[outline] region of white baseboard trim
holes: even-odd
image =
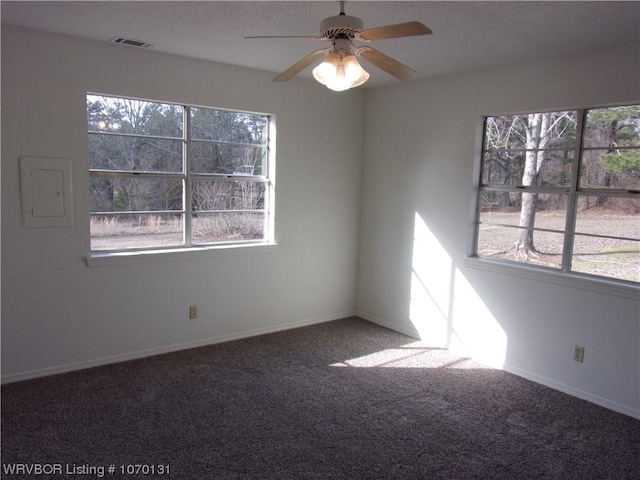
[[[504,370],[508,372],[534,382],[587,401],[606,408],[635,418],[640,420],[640,411],[619,403],[607,399],[569,386],[545,377],[508,365],[504,365]]]
[[[247,338],[280,331],[299,328],[355,316],[416,339],[416,333],[383,320],[375,316],[362,312],[354,312],[350,311],[337,314],[298,321],[203,339],[133,352],[67,364],[21,372],[2,376],[0,383],[5,384],[42,377],[64,373],[142,358],[194,348]],[[629,416],[640,420],[640,411],[607,399],[566,385],[510,365],[504,365],[503,369],[508,372],[534,382]]]
[[[266,327],[248,330],[236,333],[211,337],[194,341],[169,345],[143,350],[71,363],[10,374],[2,376],[0,383],[5,384],[69,372],[148,357],[221,343],[287,330],[313,325],[355,316],[353,311],[336,314]]]
[[[417,334],[416,332],[388,322],[375,316],[362,312],[356,312],[355,316],[389,329],[416,339],[418,338]]]

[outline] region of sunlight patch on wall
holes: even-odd
[[[449,328],[451,275],[452,265],[451,258],[417,211],[415,217],[411,285],[410,318],[421,339],[426,340],[432,345],[446,347],[448,342]]]
[[[452,328],[453,334],[450,346],[451,351],[461,355],[468,355],[486,364],[496,368],[502,368],[506,359],[507,335],[486,305],[466,278],[457,268],[455,272],[454,301],[454,310],[452,318]]]
[[[424,342],[414,342],[409,344],[383,350],[345,361],[329,365],[335,367],[378,368],[405,368],[428,369],[444,368],[463,369],[470,369],[487,368],[486,366],[478,363],[469,358],[456,356],[444,349],[425,346]]]
[[[498,368],[502,368],[506,359],[507,335],[484,302],[458,268],[454,268],[451,257],[417,211],[415,215],[410,300],[410,319],[423,342],[432,347],[448,348],[453,352],[464,357],[471,357],[487,365]]]

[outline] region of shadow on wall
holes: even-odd
[[[497,368],[503,368],[507,351],[507,335],[489,309],[459,269],[455,266],[447,252],[418,212],[415,213],[410,301],[410,319],[422,340],[428,340],[430,345],[446,348],[458,354],[470,356],[487,365]]]

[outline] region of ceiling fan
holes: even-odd
[[[344,1],[340,1],[340,15],[325,18],[321,23],[321,36],[249,36],[245,39],[274,38],[303,38],[330,41],[331,46],[313,51],[274,78],[276,82],[288,81],[307,67],[324,57],[322,62],[313,70],[313,75],[316,80],[333,90],[340,91],[361,85],[368,80],[369,75],[359,64],[356,57],[362,58],[400,80],[411,80],[417,75],[416,71],[368,45],[360,46],[355,45],[354,41],[367,43],[376,40],[425,35],[432,34],[431,30],[423,24],[416,21],[364,29],[364,23],[360,18],[346,15],[344,9]]]

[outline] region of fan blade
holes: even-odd
[[[378,27],[363,30],[358,33],[357,38],[364,40],[375,40],[396,38],[432,34],[432,31],[422,23],[415,21]]]
[[[360,56],[386,72],[399,79],[405,81],[410,80],[416,77],[417,72],[383,53],[370,47],[361,47],[356,51]]]
[[[291,38],[304,38],[312,40],[328,40],[328,38],[320,36],[297,36],[293,35],[289,36],[290,35],[278,36],[274,36],[268,35],[270,36],[246,36],[242,38],[247,39],[264,39]]]
[[[288,81],[305,68],[313,63],[323,56],[328,53],[328,49],[324,48],[325,49],[319,49],[311,53],[303,58],[283,72],[274,78],[273,81],[277,82],[281,82]]]

